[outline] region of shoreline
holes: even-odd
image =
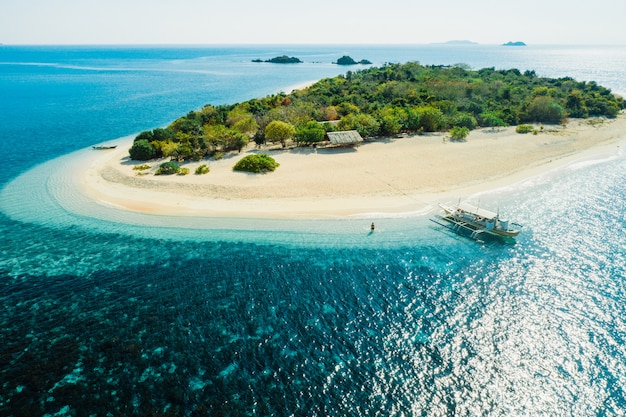
[[[191,172],[187,176],[156,176],[152,174],[164,160],[143,162],[129,160],[127,153],[133,138],[120,141],[116,150],[97,151],[79,181],[80,190],[85,196],[101,205],[129,211],[154,215],[241,218],[306,219],[407,216],[431,211],[439,202],[468,197],[511,186],[533,177],[549,172],[581,159],[614,153],[626,139],[626,113],[621,112],[616,119],[571,120],[566,126],[545,126],[544,131],[536,135],[515,133],[515,127],[495,129],[487,128],[472,131],[465,142],[444,141],[445,132],[397,138],[380,138],[367,141],[356,149],[332,148],[256,149],[253,144],[239,154],[229,152],[223,159],[183,163]],[[251,174],[232,171],[232,165],[248,153],[269,153],[281,164],[274,173]],[[131,168],[145,163],[151,166],[149,175],[139,175]],[[195,167],[206,163],[211,171],[204,175],[193,175]]]

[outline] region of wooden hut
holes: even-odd
[[[327,137],[331,145],[336,146],[358,146],[359,143],[363,142],[363,139],[359,133],[355,130],[350,130],[346,131],[327,132]]]

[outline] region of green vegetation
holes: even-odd
[[[311,121],[297,128],[295,134],[295,139],[297,143],[302,144],[311,144],[318,143],[324,140],[325,135],[326,131],[324,127],[320,124],[314,121]]]
[[[465,141],[470,132],[470,130],[466,127],[455,126],[449,131],[451,140],[460,141]]]
[[[296,133],[296,129],[291,123],[285,122],[278,120],[274,120],[267,125],[265,129],[265,137],[267,141],[272,142],[280,142],[284,147],[288,139],[294,138]]]
[[[181,168],[180,167],[176,162],[171,161],[169,162],[162,163],[155,173],[155,175],[169,175],[178,174]]]
[[[276,57],[263,61],[259,59],[256,59],[251,62],[260,62],[277,63],[281,64],[290,63],[299,63],[303,62],[298,58],[294,57],[289,57],[285,55],[280,56]]]
[[[146,164],[142,164],[133,167],[133,170],[142,171],[143,171],[147,170],[151,168],[151,166]]]
[[[202,164],[196,168],[195,173],[197,175],[201,175],[206,174],[210,172],[210,168],[205,164]]]
[[[266,154],[252,154],[244,157],[235,164],[232,170],[240,171],[256,173],[274,171],[280,164],[275,161],[272,157]]]
[[[343,56],[337,60],[336,64],[339,65],[354,65],[359,64],[366,65],[373,64],[368,60],[364,59],[358,62],[349,56]]]
[[[134,160],[149,160],[155,158],[156,152],[154,148],[148,140],[140,139],[135,141],[129,150],[130,158]]]
[[[230,105],[206,106],[198,111],[191,111],[168,126],[139,134],[129,152],[132,159],[141,160],[168,157],[178,160],[200,160],[212,156],[217,159],[224,153],[243,150],[252,138],[259,145],[269,142],[278,142],[285,146],[292,141],[300,145],[310,145],[323,139],[322,131],[355,129],[364,137],[390,136],[401,132],[412,133],[447,131],[455,127],[465,127],[470,130],[480,127],[516,126],[525,123],[561,123],[568,117],[585,118],[596,116],[614,118],[625,106],[624,99],[594,82],[577,81],[568,77],[558,79],[538,77],[534,71],[521,72],[517,69],[499,70],[491,67],[473,71],[461,64],[453,66],[424,66],[414,62],[394,64],[348,72],[344,75],[324,79],[304,89],[287,94],[281,93]]]
[[[534,131],[534,127],[530,125],[525,124],[521,124],[516,127],[516,132],[520,134],[525,134],[530,133]]]
[[[178,170],[177,174],[182,176],[184,175],[188,175],[190,173],[190,169],[186,167],[182,167]]]

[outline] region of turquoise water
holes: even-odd
[[[491,46],[460,47],[430,45],[418,47],[240,47],[234,48],[0,47],[0,148],[4,156],[0,197],[0,415],[355,415],[621,416],[626,408],[626,307],[626,177],[624,147],[480,197],[483,204],[496,206],[525,227],[515,244],[473,242],[436,227],[420,212],[376,219],[376,233],[369,234],[369,218],[307,221],[178,218],[133,214],[96,205],[76,193],[71,167],[88,158],[90,145],[110,141],[162,124],[203,105],[245,100],[342,71],[329,63],[344,54],[378,63],[416,60],[428,64],[467,63],[474,67],[537,69],[538,74],[590,79],[624,93],[625,48],[545,47],[514,49]],[[299,56],[306,64],[296,67],[254,66],[248,61],[284,54]]]

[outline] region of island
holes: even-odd
[[[335,63],[335,64],[340,65],[353,65],[360,64],[365,65],[369,65],[373,64],[369,60],[363,59],[357,62],[352,58],[349,56],[342,56],[342,57],[338,59]]]
[[[449,40],[451,41],[444,42],[444,44],[455,45],[477,45],[478,43],[473,41],[467,40]]]
[[[538,77],[534,71],[483,69],[475,71],[459,66],[426,66],[411,62],[403,64],[389,64],[321,80],[289,94],[281,93],[230,105],[208,106],[181,117],[168,126],[146,131],[110,152],[93,152],[94,162],[85,174],[81,185],[88,196],[108,206],[158,214],[175,214],[238,217],[318,217],[351,215],[370,212],[389,213],[416,210],[444,197],[465,195],[515,182],[596,149],[615,149],[615,141],[625,137],[626,123],[624,99],[594,82]],[[353,130],[363,139],[348,151],[329,146],[328,133]],[[267,155],[255,159],[267,165],[244,174],[233,167],[249,155]],[[167,162],[167,175],[155,175]],[[458,132],[461,140],[451,140]]]
[[[521,41],[510,41],[501,45],[504,46],[527,46],[526,43],[525,43]]]
[[[263,62],[270,63],[286,64],[301,63],[303,62],[298,58],[296,57],[289,57],[285,55],[275,57],[264,61],[260,59],[255,59],[251,61],[257,63]]]

